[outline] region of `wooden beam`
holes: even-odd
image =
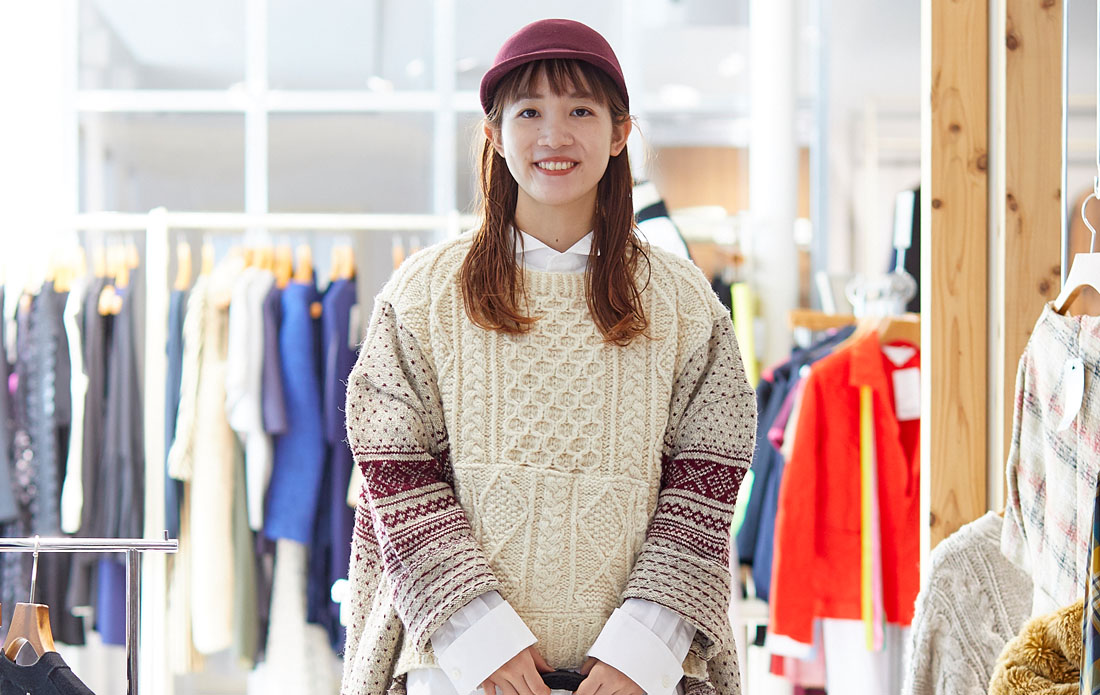
[[[922,473],[928,528],[924,551],[986,511],[988,219],[988,68],[989,0],[924,0],[922,43],[922,188],[930,193],[922,196],[922,276],[923,352]]]
[[[1062,149],[1061,114],[1063,100],[1061,74],[1064,0],[1008,0],[1003,4],[1005,36],[1000,49],[1004,66],[1002,112],[997,114],[1004,168],[1003,187],[994,198],[1003,208],[1003,226],[998,235],[1001,246],[997,257],[1004,262],[1000,272],[1003,301],[999,307],[1003,338],[994,349],[994,358],[1000,371],[1000,399],[990,424],[1004,449],[989,461],[992,482],[998,491],[1003,488],[1005,458],[1010,446],[1017,365],[1045,302],[1055,298],[1060,288],[1062,191],[1061,170]]]

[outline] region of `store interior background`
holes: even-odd
[[[553,15],[585,21],[605,35],[621,57],[638,123],[629,149],[637,173],[654,181],[701,260],[738,244],[746,256],[745,278],[760,285],[761,303],[768,304],[772,284],[799,289],[798,304],[821,306],[807,281],[816,270],[839,277],[886,272],[889,264],[895,196],[920,182],[920,3],[859,0],[565,0],[557,2],[456,0],[63,0],[59,32],[71,38],[70,111],[42,116],[47,127],[72,126],[54,155],[65,174],[38,188],[38,201],[10,195],[37,153],[18,150],[22,123],[0,112],[2,140],[14,156],[0,156],[0,274],[13,289],[40,282],[50,253],[75,237],[57,213],[146,212],[160,206],[174,212],[273,212],[454,215],[472,213],[475,196],[473,149],[479,136],[478,82],[503,39],[528,21]],[[769,80],[773,66],[751,61],[752,10],[767,4],[787,6],[793,55],[786,79],[772,87],[793,92],[789,146],[779,156],[795,155],[787,190],[752,190],[753,90]],[[1070,67],[1069,199],[1092,184],[1095,168],[1096,48],[1092,6],[1068,2]],[[327,275],[327,245],[349,242],[356,246],[364,307],[389,274],[394,236],[409,249],[446,236],[443,229],[396,235],[387,232],[325,233],[303,230],[215,235],[220,254],[233,244],[267,240],[313,243],[319,278]],[[96,692],[121,691],[126,673],[119,650],[88,650],[81,675]],[[211,673],[175,680],[177,693],[241,693],[246,675],[213,660]],[[757,263],[769,237],[796,240],[799,256],[783,276],[759,277]],[[753,203],[772,196],[795,202],[787,223],[775,225],[754,217]],[[0,22],[9,25],[7,51],[18,52],[20,37],[9,30],[30,4],[19,1],[0,6]],[[34,79],[36,64],[2,61],[0,90],[15,69]],[[790,345],[763,341],[762,357],[783,356]],[[454,100],[438,99],[440,70],[451,70],[445,89]],[[269,106],[259,114],[247,108],[258,97]],[[202,241],[203,230],[174,231]],[[435,51],[440,45],[448,49],[447,63]],[[266,72],[266,87],[253,78]]]

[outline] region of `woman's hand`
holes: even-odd
[[[605,663],[590,657],[579,671],[587,676],[576,691],[576,695],[596,695],[598,689],[600,695],[644,695],[644,691],[632,680],[620,671]]]
[[[550,689],[543,681],[540,674],[552,670],[536,647],[532,645],[519,653],[490,675],[481,685],[484,695],[496,695],[496,688],[499,687],[504,695],[550,695]]]

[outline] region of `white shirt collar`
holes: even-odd
[[[541,249],[545,249],[553,252],[557,254],[575,254],[582,255],[586,257],[590,254],[594,236],[594,232],[590,231],[567,250],[563,252],[559,252],[532,235],[518,229],[522,242],[522,248],[517,249],[517,257],[520,253],[524,254]]]

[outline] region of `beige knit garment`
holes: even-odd
[[[465,319],[460,288],[454,277],[469,246],[468,238],[443,246],[435,259],[422,258],[385,293],[435,368],[451,450],[456,495],[507,599],[539,640],[538,646],[552,667],[577,669],[620,599],[657,502],[661,471],[661,454],[674,378],[681,371],[690,351],[707,342],[720,307],[695,267],[656,250],[650,252],[655,274],[670,274],[675,281],[644,295],[652,340],[639,338],[625,348],[606,344],[591,319],[585,298],[584,275],[526,271],[531,314],[541,317],[531,332],[518,336],[480,329]],[[434,663],[433,655],[416,650],[406,637],[394,675]],[[695,311],[678,315],[676,293],[693,291]],[[425,303],[427,282],[439,291]]]

